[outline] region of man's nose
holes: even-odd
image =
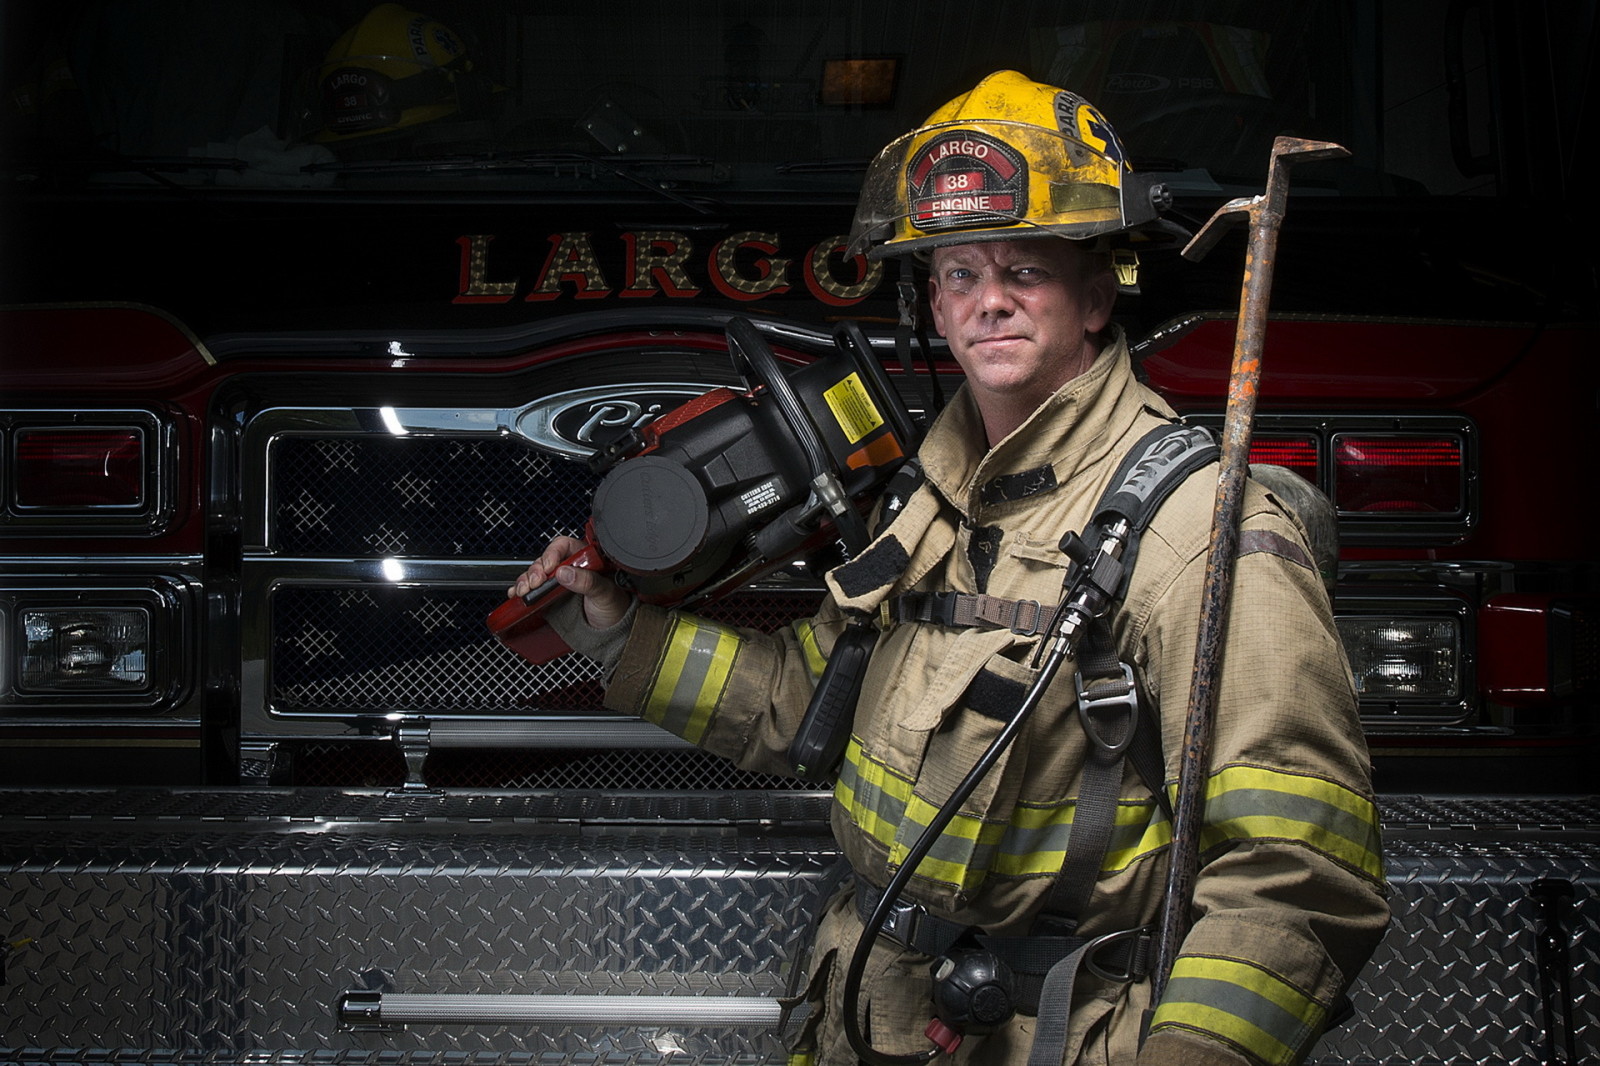
[[[981,312],[988,314],[999,314],[1010,313],[1015,307],[1014,295],[1004,277],[992,277],[981,280],[978,292],[978,306]]]

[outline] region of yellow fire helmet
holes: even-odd
[[[868,170],[852,228],[850,250],[874,258],[927,251],[943,245],[1051,234],[1082,241],[1123,232],[1156,220],[1171,199],[1166,187],[1132,171],[1113,128],[1095,107],[1077,95],[1008,70],[991,74],[970,91],[931,114],[922,127],[886,145]]]
[[[383,3],[373,8],[334,43],[318,72],[316,90],[320,99],[321,127],[314,139],[329,142],[348,137],[395,131],[455,115],[461,108],[461,93],[472,69],[463,41],[441,22],[395,3]]]

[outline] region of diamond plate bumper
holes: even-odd
[[[0,944],[6,944],[0,1063],[199,1063],[544,1066],[566,1063],[782,1063],[777,1035],[756,1025],[416,1024],[390,1030],[341,1026],[335,1011],[345,992],[466,995],[772,997],[780,992],[836,853],[827,829],[825,796],[801,793],[640,795],[483,793],[410,796],[336,790],[0,792]],[[1387,799],[1382,802],[1396,923],[1355,990],[1357,1016],[1318,1045],[1315,1063],[1542,1063],[1548,1055],[1545,1008],[1557,958],[1568,981],[1554,1051],[1570,1039],[1579,1057],[1594,1053],[1600,1004],[1600,799]],[[1550,886],[1570,886],[1571,898],[1551,905]]]

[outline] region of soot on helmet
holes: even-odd
[[[863,507],[916,448],[917,428],[856,324],[847,322],[836,331],[834,353],[786,372],[754,324],[736,318],[727,327],[728,347],[745,387],[715,389],[604,445],[591,460],[591,467],[606,474],[595,492],[583,549],[566,562],[611,573],[645,602],[671,606],[704,601],[729,591],[837,538],[852,552],[866,545]],[[504,644],[539,664],[568,650],[541,617],[566,592],[552,581],[524,597],[509,600],[489,616],[488,626]]]

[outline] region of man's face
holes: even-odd
[[[1052,236],[1008,241],[991,241],[937,248],[932,255],[931,308],[937,330],[948,342],[982,410],[992,404],[1031,411],[1069,380],[1087,370],[1099,351],[1095,335],[1109,323],[1116,285],[1108,273],[1091,269],[1092,258],[1075,244]]]

